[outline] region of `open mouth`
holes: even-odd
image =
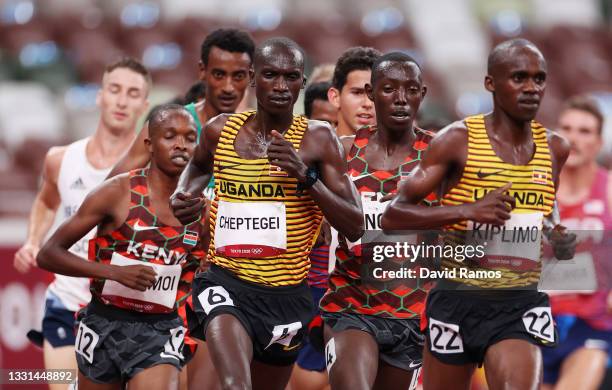
[[[410,113],[406,111],[396,111],[391,113],[391,117],[397,120],[405,120],[410,118]]]
[[[220,96],[219,99],[219,101],[225,105],[230,105],[234,104],[236,100],[237,100],[235,96]]]
[[[364,113],[357,115],[357,119],[358,123],[363,125],[371,123],[373,119],[373,115]]]
[[[177,155],[175,155],[171,156],[171,160],[175,165],[180,166],[184,166],[188,164],[189,158],[187,155],[179,154]]]
[[[290,102],[290,97],[288,96],[271,96],[270,99],[273,102],[277,104],[286,104]]]

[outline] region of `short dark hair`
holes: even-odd
[[[331,86],[330,82],[325,81],[323,82],[317,82],[312,84],[308,86],[305,92],[304,105],[305,117],[310,118],[312,114],[312,107],[315,100],[319,100],[328,101],[328,97],[327,92]]]
[[[423,72],[420,66],[413,57],[405,53],[397,51],[386,53],[387,54],[382,55],[375,60],[372,66],[371,80],[370,82],[372,86],[373,86],[377,78],[380,65],[385,62],[404,63],[406,62],[415,64],[419,70],[419,72]]]
[[[152,84],[152,78],[150,73],[146,67],[139,61],[131,57],[122,57],[116,61],[109,64],[105,67],[105,74],[109,73],[119,68],[126,68],[131,70],[137,73],[142,75],[145,79],[150,88]]]
[[[199,100],[205,97],[206,86],[201,80],[191,86],[184,96],[183,100],[186,104],[195,103]]]
[[[235,53],[247,53],[252,63],[256,44],[248,33],[237,29],[217,29],[206,36],[201,46],[201,60],[204,65],[208,64],[209,55],[212,47],[216,47],[222,50]]]
[[[174,103],[164,103],[156,106],[151,110],[147,116],[149,135],[151,137],[158,130],[160,125],[166,118],[169,112],[174,111],[179,111],[190,117],[192,117],[191,115],[182,105]]]
[[[353,47],[345,51],[336,62],[332,82],[332,86],[341,91],[345,84],[349,73],[356,70],[371,70],[375,60],[379,58],[382,52],[370,47]]]
[[[597,129],[600,136],[603,129],[604,117],[602,113],[596,100],[591,97],[587,95],[578,95],[570,98],[564,103],[563,111],[571,109],[583,111],[588,113],[592,115],[597,119],[598,123]]]

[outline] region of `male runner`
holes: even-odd
[[[101,87],[96,102],[102,112],[94,135],[65,146],[51,148],[46,156],[43,169],[42,185],[31,211],[28,235],[25,244],[16,252],[14,266],[24,274],[34,265],[37,253],[59,210],[58,223],[74,214],[89,191],[102,182],[110,170],[135,137],[136,122],[148,106],[147,96],[151,87],[151,80],[148,70],[136,60],[126,58],[108,65],[103,75]],[[74,356],[74,320],[75,312],[90,301],[89,283],[87,279],[57,275],[47,290],[47,298],[42,327],[44,339],[44,359],[46,369],[56,369],[77,368]],[[71,248],[71,252],[83,258],[87,258],[87,242],[95,232],[93,231],[83,237]],[[52,388],[66,388],[66,385],[51,385]]]
[[[201,58],[199,63],[200,79],[205,85],[205,98],[202,102],[188,104],[186,107],[195,119],[199,139],[202,129],[202,125],[212,118],[222,113],[234,113],[244,96],[249,82],[255,44],[248,33],[235,29],[217,29],[206,36],[201,47]],[[149,136],[145,126],[126,154],[113,169],[110,176],[146,166],[149,160],[149,154],[144,145],[143,140]],[[201,370],[188,370],[189,383],[193,384],[209,386],[208,381],[213,376],[211,371]],[[194,365],[201,366],[200,361],[205,362],[207,358],[202,343],[189,366]],[[214,178],[212,178],[204,192],[206,198],[211,199],[214,195]]]
[[[329,100],[338,110],[338,125],[335,131],[339,137],[353,135],[360,127],[376,123],[374,107],[372,101],[366,96],[365,85],[370,82],[372,65],[381,53],[375,49],[367,47],[354,47],[345,51],[339,58],[336,63],[331,87],[328,92]]]
[[[317,235],[323,216],[342,233],[354,241],[360,237],[363,227],[359,199],[347,175],[341,146],[330,125],[291,114],[303,83],[304,54],[296,43],[286,38],[272,38],[258,47],[254,59],[254,85],[258,110],[234,115],[221,115],[208,123],[204,135],[171,200],[177,218],[186,223],[194,219],[193,211],[201,209],[201,199],[197,196],[213,174],[216,178],[215,197],[210,210],[211,241],[208,258],[212,264],[206,272],[198,275],[193,284],[195,318],[190,318],[190,329],[194,337],[205,338],[223,389],[285,389],[307,325],[313,314],[312,299],[305,281],[309,266],[308,255]]]
[[[305,337],[303,345],[299,352],[298,357],[289,382],[290,388],[295,390],[324,389],[328,384],[328,376],[325,370],[325,359],[323,354],[310,343],[309,337]],[[331,239],[330,229],[328,223],[323,221],[320,232],[309,256],[311,264],[307,280],[312,295],[314,311],[319,313],[319,302],[327,287],[329,272],[329,246]],[[328,100],[327,92],[331,86],[331,82],[315,82],[306,87],[304,103],[304,109],[305,115],[308,119],[325,121],[329,123],[335,128],[337,124],[337,110]],[[312,321],[321,321],[320,316]]]
[[[610,284],[612,280],[610,261],[610,232],[612,228],[612,183],[610,173],[597,165],[596,159],[602,146],[603,115],[593,100],[583,95],[569,99],[558,119],[558,131],[570,141],[571,148],[569,156],[560,174],[560,184],[557,194],[561,223],[578,234],[580,243],[573,261],[578,268],[562,263],[554,266],[564,274],[571,273],[575,279],[573,288],[591,289],[593,293],[570,293],[551,296],[551,306],[559,332],[559,346],[554,349],[543,349],[545,389],[566,390],[572,389],[597,390],[602,382],[612,351],[612,320],[611,307],[612,301],[608,301]],[[565,285],[568,290],[573,287]]]
[[[233,113],[243,97],[249,82],[249,72],[252,66],[253,53],[255,45],[248,33],[234,29],[218,29],[208,34],[201,46],[201,58],[199,63],[200,79],[205,84],[205,99],[197,103],[190,103],[186,107],[193,116],[196,122],[199,137],[204,123],[221,113]],[[143,140],[149,136],[145,126],[122,159],[113,169],[110,176],[146,166],[149,161],[150,156],[144,144]]]
[[[108,180],[89,194],[77,212],[60,227],[38,254],[37,261],[41,267],[64,275],[91,278],[92,301],[79,315],[80,320],[75,347],[79,369],[79,389],[121,389],[127,382],[130,389],[178,389],[178,374],[184,363],[183,344],[185,329],[177,310],[190,293],[193,276],[204,253],[201,238],[204,227],[202,216],[185,227],[175,219],[168,204],[168,198],[175,189],[179,176],[193,154],[197,141],[197,133],[193,117],[181,105],[169,104],[156,108],[150,117],[149,126],[150,137],[145,140],[151,155],[151,168],[135,170]],[[78,239],[98,225],[97,236],[90,243],[90,261],[83,261],[68,250]]]
[[[469,259],[462,262],[459,256],[442,258],[442,270],[448,274],[428,295],[423,326],[427,336],[427,347],[424,353],[424,389],[468,389],[475,365],[484,363],[489,389],[536,389],[541,381],[541,355],[537,345],[554,345],[557,341],[547,296],[537,291],[540,269],[540,234],[544,217],[551,217],[560,170],[568,155],[569,147],[564,139],[533,121],[543,96],[546,83],[546,63],[540,51],[531,42],[521,39],[502,42],[493,49],[488,58],[488,73],[485,79],[485,88],[493,94],[494,107],[492,113],[469,117],[442,130],[433,140],[425,157],[400,188],[399,196],[390,204],[383,216],[382,225],[385,230],[412,229],[430,229],[446,226],[448,243],[484,234],[488,239],[485,245],[487,257],[475,257],[479,250],[474,245]],[[441,187],[443,208],[426,208],[417,204],[426,196]],[[551,234],[561,243],[570,245],[571,237],[566,237],[563,228],[556,226]],[[520,248],[521,253],[507,256],[501,239],[513,240],[512,249]],[[475,271],[485,273],[487,277],[474,277]],[[459,251],[459,244],[450,248]]]
[[[306,88],[304,102],[304,108],[305,116],[309,119],[325,121],[331,124],[334,129],[338,126],[338,109],[328,101],[328,91],[331,87],[331,82],[317,82],[311,84]]]
[[[361,245],[348,242],[341,237],[336,257],[336,264],[329,281],[329,289],[321,301],[322,315],[325,322],[326,358],[332,389],[408,389],[417,382],[418,370],[422,363],[422,349],[424,337],[419,328],[419,317],[426,295],[424,287],[406,280],[382,282],[363,277],[368,262],[361,254]],[[367,95],[375,103],[377,126],[359,128],[355,137],[344,137],[342,141],[348,154],[349,175],[361,194],[366,230],[381,230],[378,222],[386,204],[379,201],[382,197],[397,191],[398,184],[418,163],[433,134],[415,127],[414,120],[426,92],[418,64],[408,55],[396,51],[383,55],[374,62],[370,83],[365,86]],[[436,199],[429,196],[425,203],[430,206]]]

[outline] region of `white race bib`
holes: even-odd
[[[81,321],[78,328],[75,341],[75,349],[76,353],[80,355],[85,359],[92,365],[94,356],[93,352],[99,340],[99,335]]]
[[[428,320],[429,326],[429,340],[431,344],[431,350],[441,354],[447,354],[464,353],[464,348],[463,341],[460,332],[459,325],[456,324],[446,323],[434,319],[430,317]]]
[[[172,309],[175,303],[182,269],[180,265],[163,265],[150,263],[146,263],[128,258],[118,253],[113,253],[111,264],[119,266],[138,265],[146,265],[151,267],[155,270],[157,277],[154,285],[143,292],[125,286],[115,281],[106,279],[102,293],[103,297],[117,303],[124,305],[132,306],[139,311],[151,311],[152,307],[148,308],[141,303],[148,303],[165,307],[165,308]]]
[[[281,202],[236,202],[218,201],[214,240],[216,252],[221,255],[236,257],[260,258],[279,255],[286,252],[287,244],[287,237],[285,204]]]
[[[511,213],[511,218],[505,222],[505,226],[493,226],[489,224],[468,221],[468,234],[467,241],[473,245],[483,245],[485,249],[486,259],[489,267],[506,267],[516,269],[532,269],[534,262],[539,262],[541,257],[541,243],[543,216],[543,212],[529,212],[527,213]]]
[[[367,231],[381,231],[381,220],[383,212],[390,201],[380,202],[380,199],[384,196],[379,192],[360,192],[363,213],[364,217],[364,229]],[[348,248],[353,251],[354,246],[361,245],[361,239],[353,242],[346,240]]]
[[[527,332],[537,337],[553,343],[555,342],[555,336],[554,325],[550,307],[535,307],[524,313],[522,317],[523,323]]]

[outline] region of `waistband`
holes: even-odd
[[[213,278],[231,287],[247,289],[260,294],[279,295],[296,295],[306,293],[311,294],[306,279],[296,285],[286,286],[265,286],[240,279],[230,271],[220,266],[211,263],[211,265],[205,273],[198,274],[196,277],[204,277],[207,273]]]
[[[452,294],[457,297],[461,297],[488,300],[507,300],[529,298],[537,297],[544,294],[537,290],[537,285],[530,289],[528,287],[520,288],[510,288],[504,289],[500,288],[494,289],[488,289],[471,286],[465,284],[443,279],[438,281],[435,287],[429,293],[437,293],[446,292]]]
[[[156,313],[152,314],[139,312],[125,309],[112,305],[105,304],[98,299],[93,297],[87,308],[88,312],[99,315],[106,318],[117,321],[154,323],[156,322],[168,320],[173,320],[179,317],[178,312],[174,311],[169,313]]]

